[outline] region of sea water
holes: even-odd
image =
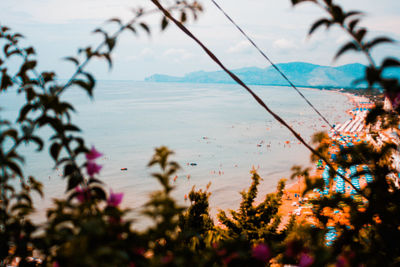
[[[104,155],[98,162],[104,166],[99,177],[115,192],[124,192],[123,207],[129,207],[135,211],[130,215],[138,218],[142,206],[149,198],[150,193],[161,188],[150,174],[159,170],[155,168],[148,169],[147,165],[157,146],[165,145],[175,152],[171,160],[176,160],[181,165],[173,194],[180,204],[188,205],[184,198],[193,186],[204,189],[211,181],[209,190],[212,194],[210,198],[211,212],[214,216],[218,209],[237,208],[240,202],[240,192],[251,184],[251,175],[249,171],[253,168],[257,169],[263,180],[260,185],[259,200],[267,193],[273,192],[280,178],[289,178],[291,173],[290,169],[294,165],[310,166],[310,152],[292,136],[289,131],[278,123],[242,88],[234,84],[205,84],[159,83],[124,81],[98,81],[94,93],[94,99],[90,100],[83,91],[77,88],[72,88],[62,97],[74,105],[76,111],[71,120],[82,129],[82,135],[89,146],[93,145]],[[309,142],[313,133],[328,129],[318,116],[291,87],[251,86],[270,108],[284,119]],[[54,163],[49,155],[47,146],[42,153],[35,152],[33,146],[19,150],[25,155],[25,164],[24,171],[26,175],[33,175],[45,185],[45,198],[41,199],[37,198],[37,219],[44,220],[44,212],[51,204],[53,199],[62,197],[66,188],[66,181],[61,178],[62,169],[54,169]],[[346,121],[347,116],[345,111],[351,107],[345,95],[334,92],[319,90],[300,90],[333,124]],[[15,117],[23,100],[10,93],[0,95],[1,116],[15,121]],[[47,129],[39,132],[47,138],[51,135]]]

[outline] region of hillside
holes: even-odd
[[[365,69],[364,65],[357,63],[345,65],[337,67],[322,66],[303,62],[293,62],[287,63],[276,64],[279,68],[296,86],[303,87],[355,87],[352,84],[353,81],[362,77]],[[213,71],[211,72],[201,71],[186,74],[182,77],[178,77],[159,74],[155,74],[145,79],[145,81],[158,82],[175,82],[198,83],[234,83],[230,77],[223,71]],[[289,85],[274,68],[271,66],[266,68],[250,67],[231,70],[247,84],[264,85]]]

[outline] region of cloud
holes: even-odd
[[[151,58],[155,56],[155,53],[153,49],[146,47],[142,49],[140,53],[141,58],[142,57],[147,58],[151,57]]]
[[[167,49],[163,54],[164,57],[168,57],[173,58],[174,62],[178,62],[186,60],[193,58],[194,55],[186,50],[185,49],[181,49],[171,48],[172,49]]]
[[[33,23],[48,23],[63,24],[81,20],[97,22],[98,21],[104,21],[112,17],[119,17],[125,19],[132,17],[131,8],[135,6],[128,0],[117,0],[113,1],[105,0],[88,0],[84,1],[78,0],[61,1],[47,0],[37,0],[33,1],[29,0],[20,0],[18,4],[10,5],[8,8],[12,16],[16,18],[21,17],[22,14]]]
[[[250,52],[250,43],[247,41],[242,41],[228,48],[227,52],[230,53],[243,53]]]
[[[275,40],[273,43],[273,47],[280,50],[286,50],[293,49],[297,48],[297,47],[293,42],[288,40],[284,38],[282,38]]]

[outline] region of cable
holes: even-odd
[[[315,155],[322,159],[331,169],[353,187],[354,190],[362,196],[368,199],[370,199],[366,196],[349,181],[345,176],[338,172],[326,158],[321,154],[313,148],[302,138],[300,134],[295,131],[288,123],[277,114],[271,110],[259,96],[255,93],[237,76],[225,67],[225,65],[191,32],[180,22],[175,19],[157,0],[151,0],[151,2],[159,8],[163,12],[164,16],[171,20],[176,26],[180,29],[189,37],[199,45],[203,50],[216,64],[222,68],[224,72],[228,74],[231,78],[245,89],[255,100],[261,106],[275,119],[289,130],[295,137],[298,140],[308,149]]]
[[[291,87],[295,89],[298,93],[308,104],[329,126],[332,129],[336,132],[334,128],[326,118],[326,117],[321,114],[314,106],[300,91],[288,78],[270,59],[257,45],[235,22],[215,1],[216,0],[211,0],[214,5],[224,14],[227,19],[231,21],[231,22],[245,37],[258,51],[271,65],[289,84]]]

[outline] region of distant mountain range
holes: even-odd
[[[292,83],[299,87],[315,87],[320,88],[324,87],[331,88],[346,88],[365,87],[365,85],[354,86],[352,82],[363,77],[366,66],[358,63],[345,65],[337,67],[322,66],[303,62],[293,62],[277,64],[278,68],[285,74]],[[284,86],[288,85],[287,81],[271,66],[266,68],[249,67],[232,70],[241,80],[248,84],[261,85],[265,85]],[[174,82],[197,83],[236,83],[223,71],[213,71],[211,72],[201,71],[186,74],[182,77],[170,76],[169,75],[155,74],[149,77],[145,78],[145,81],[158,82]],[[391,71],[390,76],[400,77],[400,72],[397,68]]]

